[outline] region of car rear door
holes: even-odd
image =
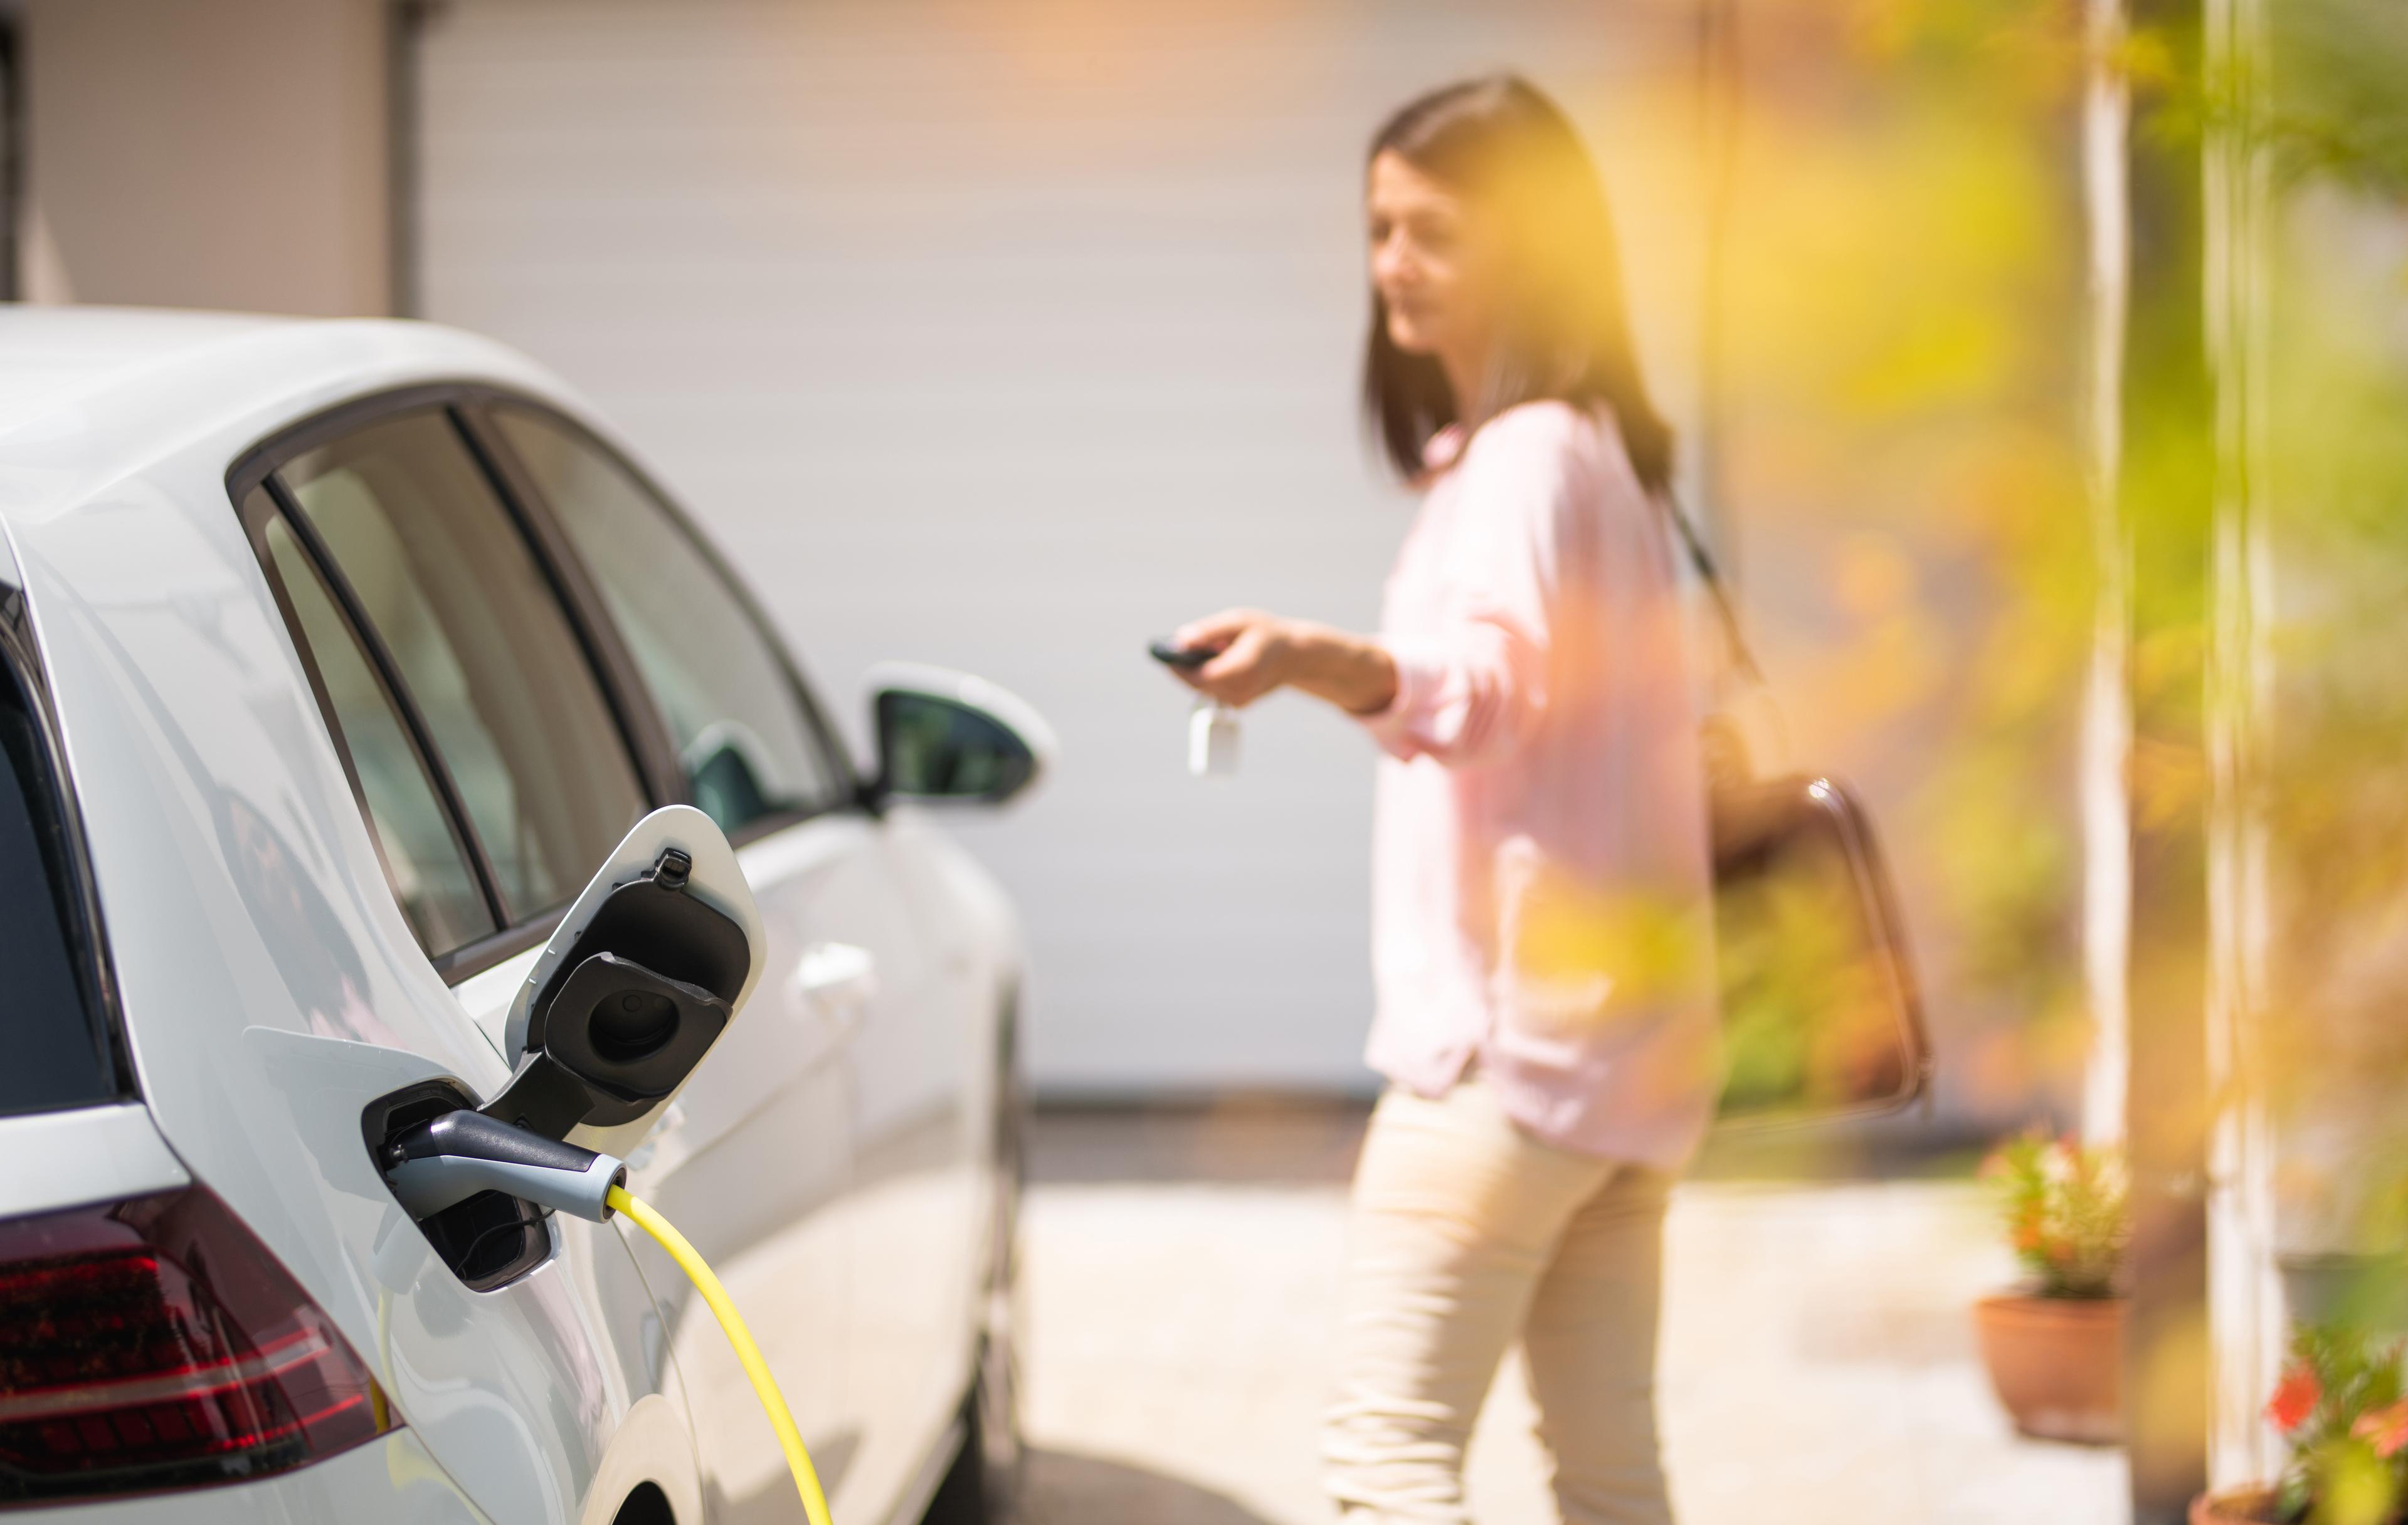
[[[870,812],[800,678],[741,587],[638,471],[573,420],[523,399],[494,398],[483,410],[494,454],[568,540],[669,728],[679,779],[734,841],[772,940],[761,998],[775,1017],[731,1034],[690,1081],[682,1118],[637,1182],[655,1182],[712,1239],[696,1243],[782,1320],[800,1298],[840,1299],[844,1335],[817,1344],[788,1336],[767,1355],[783,1382],[790,1368],[821,1382],[838,1373],[834,1432],[811,1446],[838,1517],[884,1519],[932,1486],[971,1373],[986,1222],[982,1168],[991,1120],[972,1104],[992,1077],[992,1045],[973,1026],[993,1019],[995,995],[956,897],[943,891],[946,853],[916,811]],[[707,1466],[761,1484],[775,1469],[752,1431],[702,1424]],[[724,1370],[696,1389],[733,1388],[735,1372],[712,1337],[679,1353],[687,1371]],[[806,1165],[816,1148],[843,1149],[849,1173],[834,1184]]]
[[[796,1416],[838,1518],[886,1519],[902,1487],[887,1456],[924,1445],[929,1436],[898,1432],[861,1374],[863,1360],[899,1353],[864,1337],[858,1316],[868,1291],[853,1275],[862,1236],[882,1229],[859,1220],[860,1186],[849,1152],[865,1100],[856,1084],[859,1038],[897,1003],[916,1000],[929,963],[876,820],[858,807],[856,784],[801,680],[741,589],[659,491],[618,453],[574,420],[525,399],[492,397],[480,410],[482,437],[523,497],[539,505],[666,725],[675,784],[735,842],[771,942],[754,1009],[697,1069],[659,1143],[630,1160],[636,1190],[654,1197],[729,1283],[790,1400],[802,1393],[814,1408]],[[738,1516],[788,1487],[768,1431],[744,1413],[752,1398],[724,1341],[695,1307],[676,1323],[679,1362],[692,1382],[709,1489]],[[676,1273],[639,1246],[655,1287]],[[902,1313],[924,1325],[932,1309],[912,1305]]]

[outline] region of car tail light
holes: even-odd
[[[255,1477],[306,1464],[378,1436],[400,1423],[370,1373],[324,1314],[214,1194],[197,1187],[112,1204],[0,1222],[0,1504],[191,1486]]]

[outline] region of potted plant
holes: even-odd
[[[2028,1279],[2023,1287],[1981,1299],[1975,1311],[1980,1347],[1995,1390],[2021,1432],[2037,1438],[2100,1444],[2121,1439],[2122,1335],[2125,1303],[2117,1286],[2128,1237],[2126,1174],[2120,1154],[2109,1148],[2087,1148],[2037,1130],[2002,1144],[1985,1164],[1982,1173],[1998,1196],[2011,1244]]]
[[[2289,1360],[2264,1412],[2289,1446],[2289,1460],[2277,1485],[2199,1497],[2190,1510],[2191,1525],[2296,1525],[2303,1520],[2350,1525],[2397,1525],[2408,1482],[2408,1396],[2403,1396],[2401,1344],[2382,1344],[2345,1325],[2303,1327],[2294,1334]]]

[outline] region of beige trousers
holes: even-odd
[[[1376,1107],[1354,1183],[1337,1398],[1325,1431],[1326,1482],[1349,1525],[1469,1521],[1462,1484],[1463,1451],[1505,1349],[1521,1339],[1557,1504],[1567,1525],[1669,1525],[1670,1512],[1658,1458],[1654,1405],[1662,1224],[1671,1179],[1660,1172],[1566,1151],[1541,1142],[1514,1124],[1475,1076],[1435,1101],[1392,1089]]]

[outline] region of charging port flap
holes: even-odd
[[[690,806],[668,806],[639,821],[568,910],[514,999],[505,1027],[506,1052],[517,1057],[512,1080],[480,1110],[500,1121],[608,1154],[623,1156],[635,1147],[737,1015],[759,980],[767,951],[762,920],[731,846],[710,817]]]

